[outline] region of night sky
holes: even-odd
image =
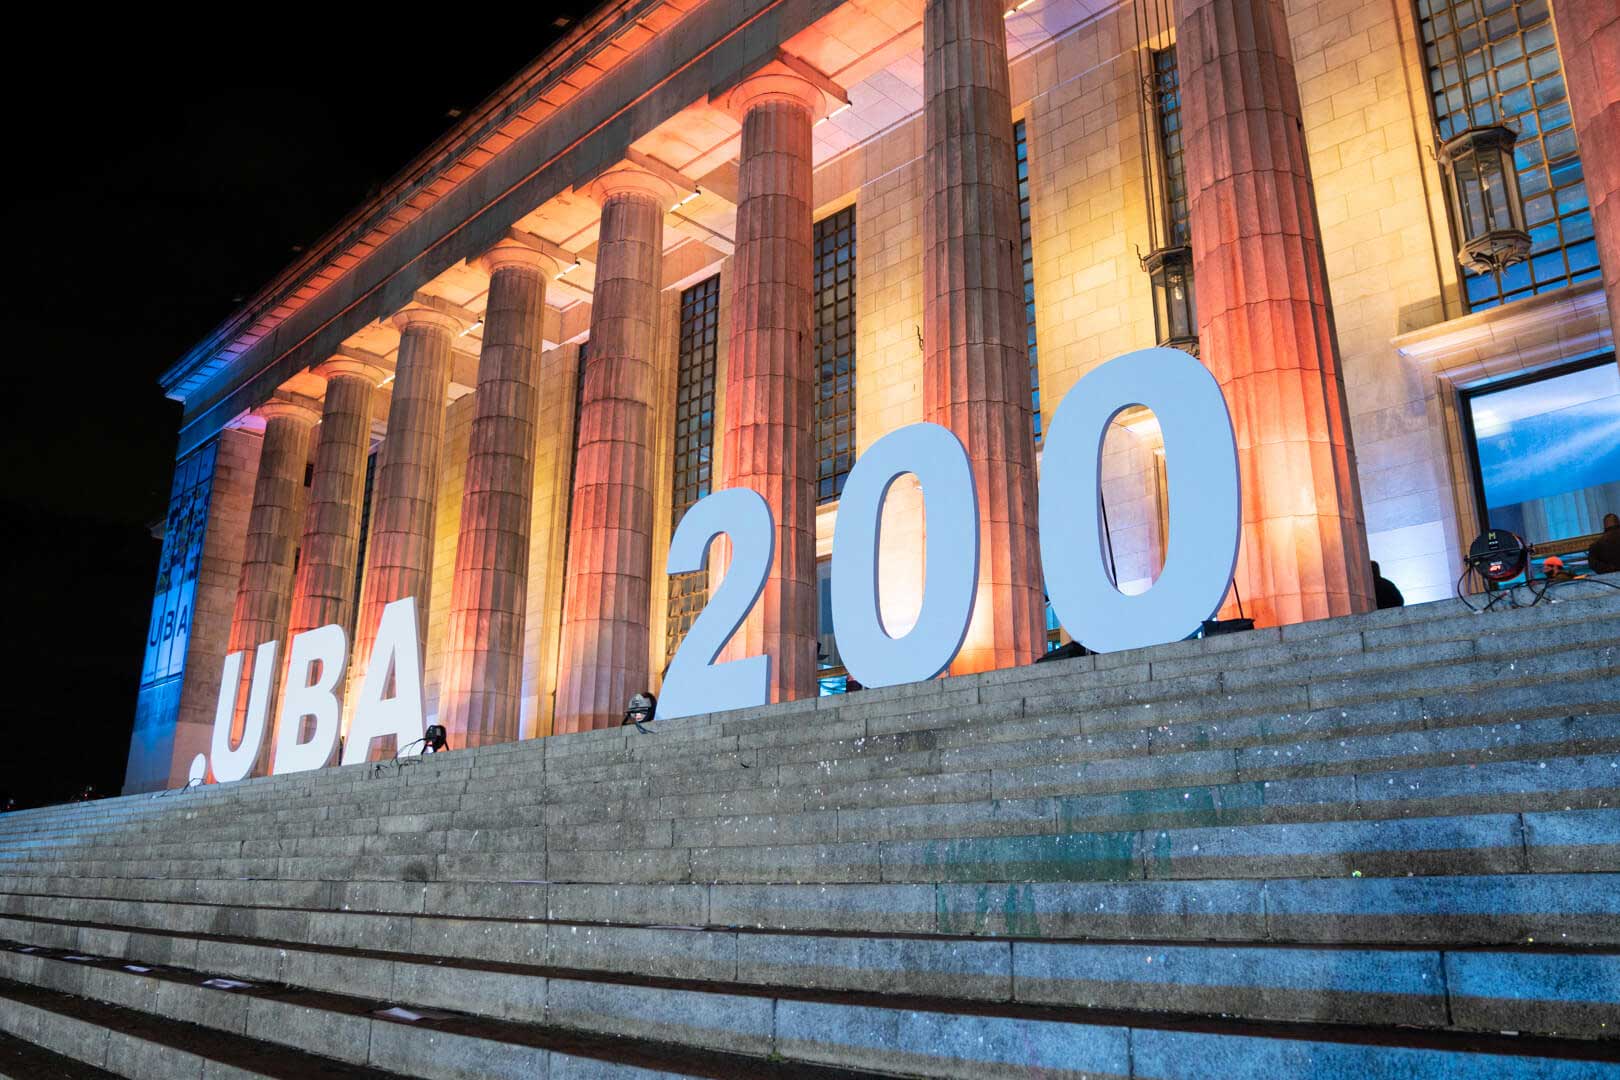
[[[553,19],[580,17],[590,4],[547,5],[493,33],[487,17],[448,21],[439,33],[417,17],[346,27],[324,16],[315,28],[280,19],[242,34],[220,23],[213,43],[192,24],[183,40],[151,41],[148,26],[97,21],[98,41],[87,40],[83,26],[31,29],[35,68],[9,63],[4,73],[9,166],[0,207],[5,245],[3,422],[0,429],[6,572],[4,753],[0,755],[0,805],[63,801],[92,785],[99,796],[121,789],[160,545],[150,530],[165,515],[181,408],[157,386],[157,376],[454,123],[451,111],[471,109],[561,34]]]

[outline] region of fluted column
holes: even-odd
[[[1329,303],[1287,24],[1282,0],[1179,0],[1178,33],[1195,278],[1198,282],[1200,352],[1225,392],[1237,436],[1243,502],[1243,530],[1236,578],[1246,613],[1261,625],[1284,624],[1367,610],[1372,606],[1370,568],[1343,383]]]
[[[1620,328],[1620,5],[1613,0],[1556,0],[1553,14],[1591,212],[1612,328]]]
[[[395,600],[416,597],[421,639],[425,641],[425,622],[429,609],[437,493],[453,339],[460,326],[452,317],[431,308],[414,304],[394,317],[401,334],[385,436],[379,450],[373,481],[373,507],[367,545],[362,600],[353,647],[350,685],[360,687],[384,607]]]
[[[481,260],[491,274],[470,435],[448,627],[447,666],[440,716],[456,748],[518,739],[522,687],[524,627],[528,588],[530,535],[540,394],[539,380],[545,283],[557,264],[527,245],[511,240],[500,244]]]
[[[554,730],[563,733],[620,724],[630,695],[648,689],[653,456],[669,449],[654,446],[655,345],[662,252],[662,222],[675,193],[671,185],[641,169],[627,166],[615,168],[591,184],[589,191],[602,205],[589,339],[580,417]]]
[[[250,661],[243,664],[233,724],[233,737],[240,737],[246,717],[254,651],[261,643],[286,639],[298,533],[298,508],[309,449],[310,433],[318,415],[310,408],[288,400],[274,398],[254,411],[266,420],[227,652],[247,652]],[[255,774],[268,772],[268,737],[259,752]],[[272,713],[275,688],[272,682]]]
[[[979,580],[972,621],[952,673],[964,673],[1025,664],[1041,656],[1045,646],[1044,605],[1039,555],[1018,201],[1003,4],[992,0],[928,0],[924,13],[925,195],[923,218],[924,298],[924,417],[953,431],[966,447],[977,487],[980,525]]]
[[[316,444],[312,479],[304,512],[300,554],[293,587],[287,638],[332,623],[351,630],[356,601],[355,588],[366,462],[370,444],[373,393],[386,371],[362,359],[338,356],[312,369],[327,380]],[[272,756],[279,737],[279,712],[269,719],[269,746]],[[285,669],[287,656],[280,658]]]
[[[775,559],[760,598],[726,649],[725,657],[771,656],[770,701],[808,697],[816,693],[817,610],[814,431],[816,388],[811,321],[813,274],[812,124],[822,93],[799,76],[773,71],[746,79],[727,96],[727,107],[742,119],[739,195],[729,311],[729,350],[725,382],[725,408],[718,489],[749,487],[765,498],[775,520]]]

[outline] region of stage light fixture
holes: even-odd
[[[1527,565],[1530,549],[1520,537],[1506,530],[1488,530],[1472,541],[1466,561],[1469,567],[1490,582],[1500,583],[1511,580],[1524,572]]]
[[[653,721],[656,711],[657,697],[646,690],[632,695],[620,726],[634,724],[640,732],[649,733],[643,725]]]
[[[447,732],[445,726],[438,724],[433,724],[426,727],[423,739],[424,746],[423,753],[437,753],[447,749]]]

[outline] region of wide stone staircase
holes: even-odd
[[[1228,1078],[1620,1078],[1620,592],[1613,578],[1560,585],[1536,603],[1477,614],[1452,601],[766,708],[454,752],[406,763],[363,766],[7,814],[0,832],[0,1076],[163,1077],[694,1077]]]

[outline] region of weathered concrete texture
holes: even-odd
[[[664,215],[673,193],[668,183],[632,167],[610,172],[593,186],[603,206],[579,428],[554,732],[570,732],[618,725],[631,695],[649,688],[649,630],[652,559],[654,454],[669,452],[654,445],[654,396],[661,379],[654,368]]]
[[[978,590],[968,634],[951,670],[958,674],[1028,664],[1045,651],[1044,604],[1036,529],[1035,475],[1016,171],[1003,5],[992,0],[929,0],[924,15],[924,113],[926,126],[923,220],[924,316],[924,419],[950,428],[965,445],[973,469],[980,519]]]
[[[775,521],[775,558],[760,598],[722,655],[727,659],[764,654],[771,657],[770,701],[777,702],[815,694],[817,613],[814,430],[816,387],[811,338],[812,242],[812,121],[821,93],[802,79],[774,73],[744,82],[729,96],[730,107],[742,115],[742,146],[725,388],[724,431],[717,489],[748,487],[764,496]]]
[[[490,742],[509,742],[519,737],[534,476],[541,389],[539,379],[545,282],[556,264],[526,245],[507,241],[484,258],[491,275],[465,477],[448,626],[446,673],[439,714],[454,746],[475,746]]]
[[[373,509],[368,539],[363,593],[353,646],[350,684],[360,686],[384,607],[397,599],[416,597],[422,640],[426,641],[425,624],[431,601],[432,566],[439,470],[453,336],[461,328],[453,318],[431,308],[413,304],[395,318],[401,334],[385,438],[379,450],[373,485]]]
[[[1620,326],[1620,7],[1611,0],[1559,0],[1553,10],[1560,54],[1579,148],[1612,326]]]
[[[288,625],[288,638],[328,624],[351,627],[356,604],[357,564],[366,464],[370,447],[373,391],[384,375],[384,370],[363,360],[337,356],[316,370],[327,378],[309,493],[304,514],[303,532]],[[279,711],[270,719],[268,745],[272,763],[280,724]]]
[[[242,667],[233,722],[233,742],[240,739],[244,726],[252,677],[252,653],[263,642],[285,640],[293,582],[299,511],[303,496],[303,476],[308,457],[310,433],[317,415],[304,405],[278,399],[265,404],[256,412],[265,418],[265,429],[244,547],[240,577],[227,652],[245,652],[249,654]],[[256,775],[269,772],[268,739],[253,768]],[[269,706],[275,716],[275,692],[272,688]]]
[[[1188,0],[1178,6],[1178,31],[1194,268],[1199,287],[1198,326],[1202,356],[1222,386],[1236,429],[1243,498],[1243,534],[1236,577],[1245,612],[1260,625],[1291,623],[1368,610],[1372,603],[1365,530],[1344,390],[1300,119],[1299,92],[1282,0]]]

